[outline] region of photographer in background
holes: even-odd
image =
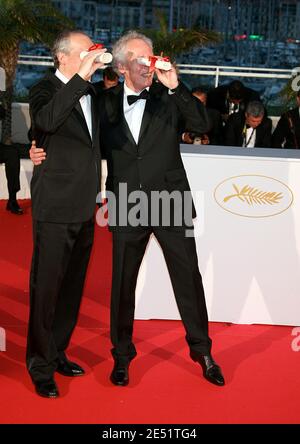
[[[204,145],[218,145],[222,143],[222,130],[223,132],[221,114],[217,110],[207,107],[207,94],[202,87],[197,87],[192,90],[193,95],[197,100],[197,104],[203,104],[206,108],[210,124],[210,129],[207,133],[203,134],[199,133],[191,133],[185,132],[182,136],[182,141],[187,144]]]
[[[225,130],[226,130],[225,139],[225,145],[232,146],[250,148],[258,147],[263,148],[267,148],[271,147],[271,141],[272,123],[271,119],[266,117],[264,105],[259,101],[253,101],[248,104],[245,112],[235,113],[229,117]]]
[[[97,88],[100,90],[106,90],[113,87],[117,86],[119,83],[119,75],[114,71],[112,67],[108,66],[103,71],[103,80],[97,83]]]
[[[20,189],[20,182],[19,178],[20,172],[20,159],[18,151],[16,147],[12,146],[8,146],[0,143],[0,163],[5,163],[5,169],[7,181],[9,197],[7,204],[6,209],[12,213],[18,215],[22,215],[23,211],[20,207],[15,196]],[[0,120],[4,119],[5,115],[5,110],[0,104]]]
[[[247,106],[250,101],[259,101],[260,99],[259,94],[251,88],[247,88],[240,80],[235,80],[227,84],[216,87],[208,92],[207,101],[207,107],[218,110],[221,113],[224,124],[227,122],[230,115],[240,112],[241,113],[245,112]]]

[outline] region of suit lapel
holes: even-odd
[[[143,116],[140,130],[138,143],[140,144],[142,141],[144,137],[147,132],[147,130],[151,124],[156,109],[157,111],[157,99],[155,94],[150,90],[150,96],[148,100],[147,99],[146,104]]]
[[[240,146],[242,147],[244,143],[244,133],[245,123],[245,119],[243,116],[240,121],[239,119],[237,122],[237,130],[238,132],[237,136],[238,143],[237,141],[238,146]]]
[[[74,114],[80,124],[84,130],[88,133],[88,134],[90,138],[90,135],[86,121],[83,113],[82,108],[79,101],[78,101],[74,109]],[[92,109],[91,108],[92,115],[94,114]],[[92,123],[93,125],[93,122]]]
[[[131,144],[134,145],[134,146],[136,150],[136,143],[133,137],[130,129],[126,120],[124,113],[124,108],[123,104],[124,98],[124,88],[122,88],[122,92],[119,96],[118,105],[119,114],[121,130],[125,135]]]
[[[125,137],[129,143],[123,145],[123,149],[131,153],[136,151],[136,144],[128,125],[124,115],[123,105],[124,95],[124,87],[122,83],[121,85],[114,88],[108,94],[106,101],[106,109],[109,121],[115,128],[115,130]]]
[[[78,101],[75,106],[73,110],[74,114],[81,126],[87,133],[90,138],[90,135],[86,122],[82,109],[82,108],[79,101]],[[55,86],[58,89],[62,87],[64,85],[62,81],[54,74],[49,74],[49,78]],[[93,108],[92,110],[92,115],[94,115]]]
[[[150,129],[153,122],[153,116],[160,108],[158,105],[158,101],[160,97],[155,87],[151,87],[149,91],[150,92],[150,96],[146,103],[141,125],[139,136],[138,145],[136,144],[128,125],[124,115],[123,103],[124,97],[124,86],[123,84],[112,89],[109,93],[106,102],[106,110],[110,121],[121,134],[126,138],[128,143],[124,143],[123,148],[125,151],[136,154],[137,148],[149,132]]]
[[[91,102],[92,122],[92,138],[93,144],[97,144],[96,143],[99,138],[99,132],[100,124],[99,120],[98,103],[97,97],[93,94],[91,96]]]
[[[263,132],[264,134],[265,126],[263,125],[259,125],[256,129],[256,136],[255,143],[255,147],[261,147],[261,143]]]

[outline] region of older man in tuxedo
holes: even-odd
[[[94,44],[87,35],[79,31],[65,31],[55,40],[53,54],[57,69],[55,74],[50,73],[30,90],[30,109],[32,124],[32,133],[37,143],[45,149],[35,167],[31,184],[34,247],[30,281],[30,313],[27,350],[27,367],[38,394],[45,397],[57,397],[59,393],[54,378],[54,372],[58,372],[66,376],[79,376],[84,374],[84,370],[78,365],[68,360],[65,352],[77,319],[94,233],[94,214],[96,203],[96,196],[99,190],[100,177],[99,121],[94,109],[95,101],[89,80],[96,69],[103,66],[95,60],[104,50],[94,50],[81,61],[80,54]]]
[[[135,290],[138,273],[150,235],[154,234],[162,248],[169,271],[177,303],[186,331],[186,336],[192,359],[199,362],[203,368],[205,377],[214,384],[223,385],[224,379],[220,369],[211,356],[211,340],[208,335],[208,321],[202,280],[198,268],[197,256],[194,238],[186,236],[186,228],[192,224],[193,206],[191,204],[190,221],[184,220],[179,226],[174,221],[182,209],[177,202],[170,206],[170,223],[164,225],[163,214],[157,214],[150,197],[156,192],[178,192],[183,199],[190,197],[190,190],[180,153],[179,140],[180,128],[183,121],[188,130],[192,131],[196,129],[205,132],[210,127],[204,106],[198,106],[191,94],[179,80],[174,66],[169,71],[153,70],[140,62],[153,56],[152,42],[142,34],[128,32],[113,47],[114,67],[125,79],[123,84],[107,91],[100,103],[101,147],[106,151],[108,167],[107,189],[113,192],[117,203],[113,209],[109,205],[110,225],[113,235],[113,272],[111,310],[111,336],[113,347],[112,352],[115,362],[110,380],[116,385],[128,385],[129,377],[128,371],[130,362],[137,354],[132,338],[135,302]],[[131,206],[129,196],[133,192],[140,204],[138,220],[134,224],[130,217]],[[126,224],[122,218],[122,200],[128,202]],[[127,198],[123,198],[121,186],[126,186]],[[154,71],[159,82],[153,82]]]

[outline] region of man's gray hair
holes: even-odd
[[[149,38],[143,34],[133,30],[130,30],[119,39],[113,46],[112,52],[113,56],[113,68],[118,72],[118,68],[119,64],[126,64],[128,57],[128,53],[126,49],[127,45],[131,40],[138,39],[143,41],[153,50],[153,44],[150,38]]]
[[[259,101],[252,101],[250,102],[249,102],[246,108],[246,113],[254,117],[260,117],[264,115],[265,113],[265,109],[263,103]]]
[[[55,67],[58,68],[59,64],[58,58],[57,57],[58,53],[60,53],[69,54],[70,48],[70,37],[75,34],[81,34],[86,36],[88,35],[84,32],[80,30],[70,30],[68,29],[63,31],[56,37],[51,50],[54,63]]]

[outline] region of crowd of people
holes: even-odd
[[[182,141],[186,143],[243,147],[280,148],[296,149],[300,147],[300,115],[299,111],[300,103],[300,92],[297,93],[296,103],[296,107],[282,114],[274,131],[272,131],[272,121],[267,115],[265,107],[260,98],[258,93],[250,88],[245,87],[241,81],[235,80],[226,85],[220,86],[211,90],[206,93],[204,89],[200,87],[192,89],[193,96],[200,102],[206,106],[210,121],[210,130],[204,134],[200,132],[193,133],[183,132],[182,137]]]
[[[181,142],[189,144],[202,145],[213,145],[242,147],[279,148],[296,149],[300,148],[300,90],[297,94],[295,107],[282,114],[274,130],[273,131],[271,119],[267,116],[266,109],[257,92],[247,87],[238,79],[227,84],[209,90],[208,92],[201,86],[193,88],[192,93],[198,104],[205,105],[209,121],[209,130],[203,134],[198,127],[193,133],[182,127]],[[23,214],[23,209],[19,206],[16,196],[20,188],[19,174],[20,170],[20,156],[17,149],[12,146],[7,147],[1,143],[0,148],[0,163],[5,163],[5,168],[9,197],[6,208],[10,212],[17,215]],[[112,67],[108,66],[103,71],[103,80],[96,84],[97,92],[104,91],[120,84],[120,76]],[[0,104],[0,119],[4,119],[5,111]],[[31,139],[31,128],[29,134]]]

